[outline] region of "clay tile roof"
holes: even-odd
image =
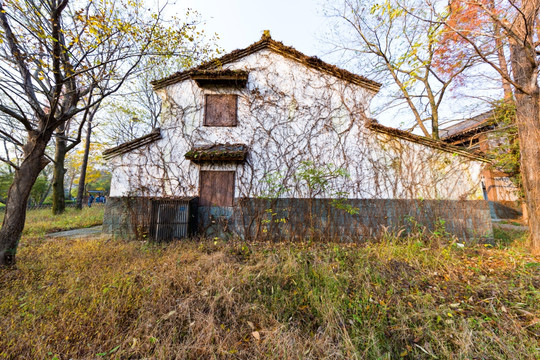
[[[248,150],[247,146],[243,144],[230,144],[216,144],[204,146],[194,147],[185,154],[185,158],[194,162],[209,161],[244,161],[246,158]]]
[[[162,138],[161,135],[160,128],[155,128],[151,133],[135,139],[131,141],[124,143],[112,148],[103,151],[103,155],[104,159],[108,160],[112,158],[129,152],[135,149],[151,143],[158,140]]]
[[[460,137],[469,135],[477,132],[485,128],[493,125],[492,119],[493,111],[488,111],[472,118],[461,121],[453,125],[440,130],[442,141],[450,142]]]
[[[431,147],[436,149],[454,154],[458,154],[471,159],[489,163],[491,161],[485,157],[467,150],[461,147],[454,146],[442,141],[418,135],[402,130],[385,126],[380,124],[376,120],[372,119],[365,124],[367,128],[377,132],[386,134],[412,142]]]
[[[286,46],[282,43],[274,40],[270,37],[269,32],[264,32],[262,39],[246,48],[233,51],[217,59],[209,61],[187,71],[179,72],[165,78],[151,82],[155,90],[163,88],[170,85],[190,78],[192,74],[204,70],[220,69],[224,65],[235,61],[264,49],[268,49],[283,56],[297,61],[311,68],[321,71],[338,78],[360,86],[375,92],[379,91],[381,84],[360,75],[355,74],[327,63],[316,57],[310,57],[291,47]]]
[[[239,87],[245,87],[247,83],[248,79],[248,72],[243,70],[238,70],[224,69],[222,70],[195,70],[191,72],[190,77],[192,79],[200,86],[215,85],[223,85]]]

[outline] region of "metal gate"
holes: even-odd
[[[193,208],[191,199],[179,200],[152,200],[152,216],[150,229],[152,238],[156,241],[169,241],[171,240],[185,238],[191,235],[194,229],[195,212]]]

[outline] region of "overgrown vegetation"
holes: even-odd
[[[511,102],[499,101],[494,104],[492,122],[495,126],[493,144],[488,153],[492,159],[493,167],[507,174],[520,191],[519,196],[523,199],[523,186],[520,167],[520,153],[518,133],[518,129],[515,123],[516,115],[516,110],[515,105]]]
[[[540,293],[540,262],[522,250],[524,234],[512,233],[499,245],[464,246],[441,236],[398,238],[390,236],[368,244],[247,243],[213,240],[178,242],[167,245],[120,241],[103,238],[59,241],[24,240],[20,248],[17,268],[0,270],[0,354],[5,358],[67,359],[72,358],[128,358],[185,359],[218,358],[242,359],[263,358],[429,359],[433,358],[532,359],[540,357]]]
[[[97,205],[90,208],[86,207],[79,211],[73,208],[68,208],[64,214],[58,215],[54,215],[49,208],[28,210],[23,235],[28,238],[33,237],[38,237],[48,233],[65,230],[90,227],[103,224],[104,206]],[[0,211],[0,223],[3,219],[4,213]]]

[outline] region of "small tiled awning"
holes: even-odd
[[[213,161],[220,161],[243,162],[246,158],[248,150],[247,146],[243,144],[215,144],[206,146],[194,147],[185,154],[185,158],[194,162]]]
[[[194,80],[200,87],[213,86],[222,86],[235,87],[242,88],[246,86],[248,79],[248,72],[243,70],[197,70],[199,71],[194,71],[190,74],[190,78]]]
[[[141,137],[106,150],[103,153],[104,159],[108,160],[116,156],[128,153],[136,149],[144,146],[154,142],[162,138],[161,133],[159,128],[154,128],[151,133]]]

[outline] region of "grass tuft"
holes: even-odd
[[[461,247],[451,242],[432,242],[416,238],[399,239],[389,236],[378,242],[355,244],[225,242],[220,240],[179,242],[163,245],[98,238],[55,241],[27,240],[19,255],[17,269],[0,270],[0,356],[7,358],[115,358],[198,359],[203,358],[248,359],[256,358],[411,359],[483,358],[488,359],[539,359],[540,270],[539,259],[525,254],[520,238],[502,248],[479,245]]]

